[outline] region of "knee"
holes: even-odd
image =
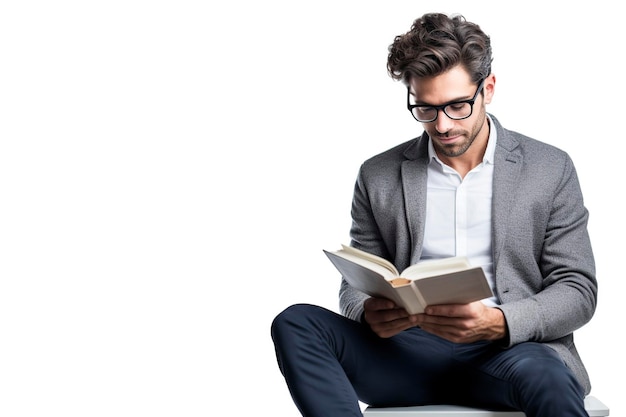
[[[271,333],[272,337],[275,342],[281,337],[287,333],[290,333],[294,328],[302,327],[303,321],[312,316],[314,310],[320,308],[315,306],[307,304],[295,304],[288,307],[277,315],[272,322],[271,327]]]
[[[523,381],[531,385],[536,389],[547,389],[551,390],[558,386],[562,389],[569,387],[576,391],[580,389],[575,376],[571,370],[565,364],[558,354],[548,347],[542,346],[543,351],[535,352],[537,354],[526,356],[518,361],[515,368],[515,372],[520,382]]]
[[[288,307],[278,314],[274,319],[272,323],[272,328],[283,325],[283,323],[289,323],[299,319],[303,317],[307,317],[310,313],[309,312],[317,307],[312,305],[306,304],[295,304]]]

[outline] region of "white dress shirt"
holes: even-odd
[[[430,161],[428,169],[426,224],[421,260],[458,256],[467,256],[471,265],[482,267],[495,294],[495,283],[493,275],[492,243],[491,236],[492,189],[494,165],[494,155],[497,138],[496,129],[490,129],[487,148],[482,162],[472,170],[463,178],[453,169],[442,162],[437,156],[431,140],[429,144],[429,153]],[[483,300],[486,305],[496,305],[500,303],[496,297]]]

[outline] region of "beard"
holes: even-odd
[[[469,148],[473,143],[477,135],[463,135],[463,140],[458,143],[452,144],[445,144],[441,143],[435,139],[433,142],[433,145],[437,152],[442,155],[449,158],[456,157],[463,155]],[[444,136],[437,136],[440,137],[446,137]],[[452,133],[450,136],[454,136]]]
[[[435,149],[437,153],[445,157],[452,158],[463,155],[472,145],[486,123],[486,112],[484,107],[482,107],[474,124],[469,131],[465,130],[452,130],[442,134],[437,132],[434,127],[427,129],[427,132],[431,138]],[[442,143],[441,140],[450,137],[454,137],[459,136],[461,140],[451,144]]]

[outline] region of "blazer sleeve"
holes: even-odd
[[[351,213],[352,218],[351,237],[351,245],[365,251],[384,257],[388,257],[369,201],[364,171],[364,166],[361,166],[355,185],[354,189]],[[339,293],[339,304],[341,313],[345,316],[357,321],[362,321],[362,316],[364,312],[363,302],[370,296],[352,287],[342,278]]]
[[[410,150],[416,148],[417,139],[412,139],[371,158],[363,163],[360,167],[354,189],[351,211],[352,222],[350,233],[352,246],[387,259],[395,265],[398,270],[403,270],[410,265],[415,249],[407,218],[407,203],[403,179],[403,166],[407,160],[406,153]],[[343,279],[339,291],[340,312],[353,320],[362,320],[363,302],[369,296],[351,287]],[[426,177],[422,176],[421,181],[413,180],[425,186]]]
[[[549,342],[564,338],[569,339],[574,331],[588,322],[595,312],[597,300],[597,286],[594,257],[587,229],[589,214],[583,203],[583,197],[573,162],[567,154],[550,147],[540,147],[526,156],[513,203],[506,211],[508,226],[506,237],[495,263],[497,291],[502,303],[499,307],[505,315],[509,333],[508,346],[527,341]],[[530,141],[530,148],[537,143]]]

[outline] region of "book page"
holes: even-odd
[[[342,245],[342,249],[338,252],[345,252],[374,263],[384,267],[388,270],[393,273],[394,276],[400,276],[399,272],[393,264],[389,261],[383,258],[378,256],[358,249],[347,245]],[[361,265],[367,266],[367,264],[363,264]]]
[[[342,273],[345,270],[349,270],[352,276],[357,271],[361,271],[362,268],[365,268],[388,281],[398,277],[397,273],[391,270],[386,266],[379,263],[363,257],[351,251],[339,250],[334,252],[330,252],[323,250],[331,259],[337,268],[338,267]],[[342,267],[341,269],[337,263],[337,257],[350,262],[341,262]],[[350,266],[351,263],[354,266]]]
[[[401,277],[414,280],[437,275],[442,275],[457,271],[461,271],[470,268],[470,265],[467,257],[453,257],[451,258],[447,258],[422,261],[407,268],[400,274]]]
[[[374,269],[371,264],[366,267],[359,263],[355,263],[355,260],[359,260],[363,263],[363,259],[353,255],[344,253],[324,251],[335,266],[340,272],[345,280],[353,287],[369,295],[386,298],[390,299],[396,303],[400,303],[401,299],[390,282],[394,277],[391,272],[379,265],[373,263]],[[410,286],[409,283],[404,286]]]

